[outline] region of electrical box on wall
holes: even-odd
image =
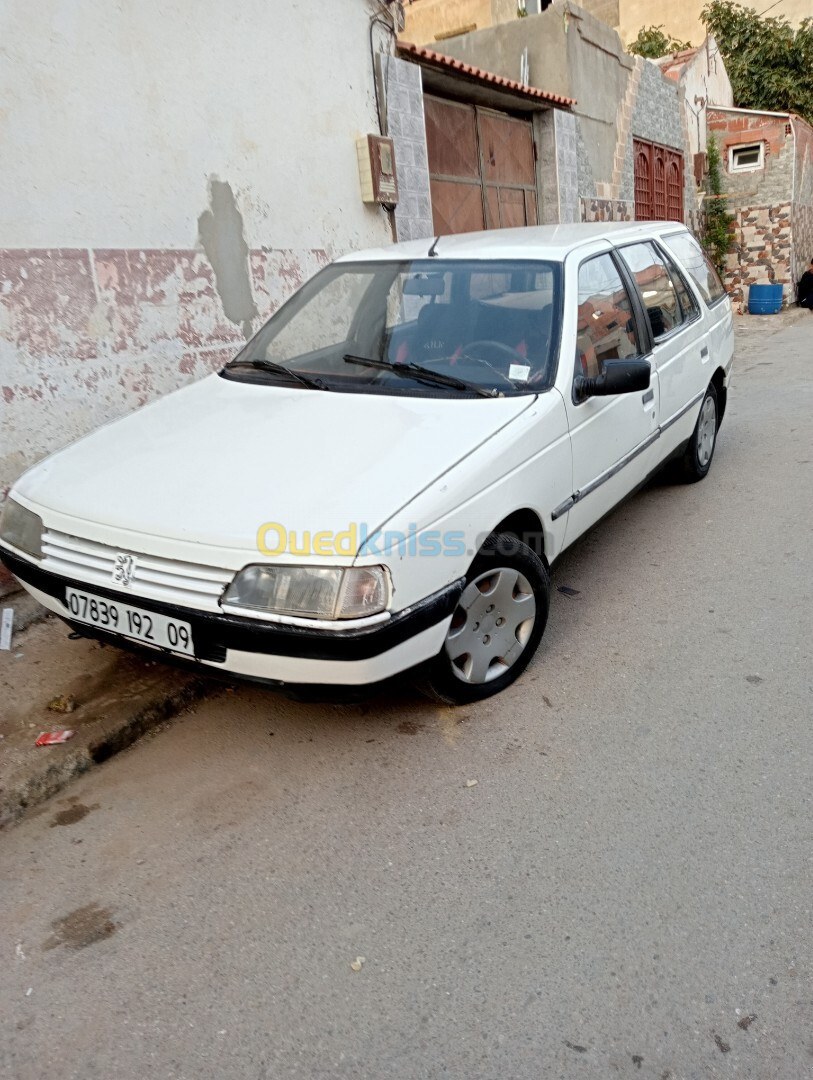
[[[362,195],[363,202],[395,207],[398,202],[398,187],[393,140],[384,136],[369,134],[356,139]]]

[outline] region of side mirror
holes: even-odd
[[[595,377],[578,376],[574,381],[574,396],[577,403],[593,396],[607,396],[646,390],[650,384],[651,369],[650,362],[646,360],[618,360],[606,362],[603,373]]]

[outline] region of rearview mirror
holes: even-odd
[[[594,377],[578,376],[574,381],[574,396],[577,403],[593,396],[607,396],[646,390],[650,384],[651,369],[650,362],[646,360],[618,360],[606,362],[602,373]]]
[[[413,295],[425,297],[436,297],[444,294],[446,287],[446,280],[444,275],[440,273],[429,273],[425,274],[415,274],[407,278],[404,282],[402,291],[404,295]]]

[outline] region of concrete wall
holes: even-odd
[[[405,28],[400,36],[402,40],[421,45],[429,45],[450,35],[463,33],[475,29],[483,29],[500,23],[517,19],[517,0],[413,0],[405,5]]]
[[[681,0],[680,4],[671,0],[583,0],[582,6],[617,30],[626,45],[635,39],[640,29],[651,26],[663,26],[666,33],[672,37],[698,46],[703,40],[707,32],[699,17],[707,0]],[[745,3],[745,7],[755,7],[760,12],[770,9],[765,13],[771,17],[783,16],[795,25],[813,14],[810,0],[776,0],[775,5],[772,0],[760,5]]]
[[[179,6],[154,0],[122,5],[102,0],[7,0],[0,10],[4,61],[0,69],[4,196],[0,208],[0,499],[21,472],[41,456],[106,421],[221,365],[284,298],[335,253],[392,240],[386,214],[361,202],[355,138],[377,128],[367,23],[374,6],[364,0],[245,0],[233,10],[214,0]]]

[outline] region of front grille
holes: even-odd
[[[127,549],[126,553],[136,556],[136,565],[131,584],[125,589],[113,582],[112,576],[117,556],[121,550],[94,541],[47,529],[42,537],[43,568],[61,576],[118,591],[125,595],[133,594],[165,603],[211,611],[219,611],[218,599],[235,575],[233,571],[148,555]]]

